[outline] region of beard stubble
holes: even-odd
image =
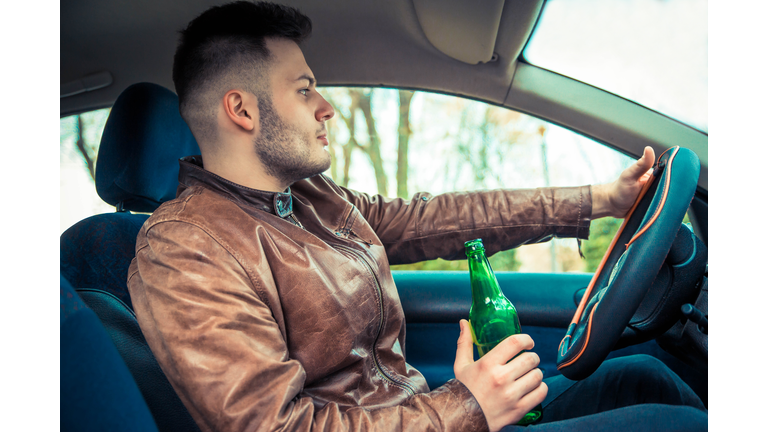
[[[330,157],[311,160],[311,150],[313,145],[318,145],[297,128],[289,125],[276,113],[270,97],[265,95],[258,98],[260,131],[259,135],[254,141],[254,149],[262,164],[269,175],[288,185],[300,180],[322,173],[330,167]]]

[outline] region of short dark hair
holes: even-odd
[[[271,56],[264,40],[271,37],[291,40],[299,44],[310,36],[312,29],[311,20],[294,8],[267,2],[237,1],[208,9],[192,21],[180,33],[180,38],[174,58],[173,71],[173,80],[179,100],[181,114],[196,134],[208,135],[205,130],[214,127],[209,122],[215,120],[214,104],[223,96],[222,85],[240,85],[246,90],[258,95],[258,88],[265,89],[265,83],[261,82]]]

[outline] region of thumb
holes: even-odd
[[[634,164],[627,169],[626,172],[632,180],[636,181],[640,179],[653,165],[655,161],[655,152],[649,145],[644,148],[643,156]]]
[[[474,362],[473,351],[473,342],[469,327],[469,322],[463,319],[459,322],[461,331],[457,344],[456,361],[455,359],[454,370],[455,372]]]

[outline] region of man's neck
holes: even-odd
[[[255,156],[249,157],[218,157],[203,154],[203,159],[204,169],[213,173],[223,178],[239,185],[258,190],[274,192],[283,192],[291,185],[283,184],[275,178],[267,174],[261,163]]]

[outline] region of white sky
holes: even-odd
[[[708,128],[708,21],[706,0],[548,0],[536,31],[523,56],[533,64],[599,87],[639,103],[706,132]]]

